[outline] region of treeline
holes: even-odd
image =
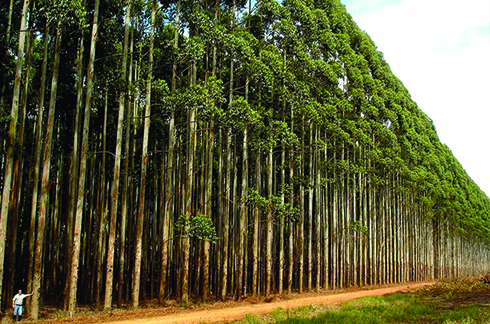
[[[470,178],[448,148],[439,141],[432,121],[419,109],[367,34],[360,30],[339,0],[236,1],[190,0],[10,0],[10,6],[1,6],[0,74],[0,172],[2,193],[0,223],[0,297],[5,310],[17,289],[35,293],[28,307],[32,318],[38,318],[40,304],[56,304],[73,314],[78,302],[108,308],[129,303],[136,308],[141,299],[158,298],[162,303],[169,298],[220,298],[400,282],[469,275],[489,268],[490,200]]]

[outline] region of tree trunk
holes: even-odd
[[[265,258],[266,260],[266,291],[265,295],[268,296],[271,294],[272,290],[272,239],[273,241],[272,217],[273,217],[271,208],[269,208],[266,217],[266,246],[265,244],[266,254]],[[268,195],[268,199],[272,200],[273,192],[273,148],[272,145],[269,149],[267,161],[267,179],[268,187],[267,185]]]
[[[260,213],[259,209],[256,205],[253,210],[253,227],[252,250],[253,255],[252,260],[252,293],[255,297],[259,294],[260,282],[258,282],[260,270],[259,269],[259,241]],[[255,187],[256,191],[260,194],[261,190],[261,181],[260,177],[261,173],[261,155],[258,149],[255,155]]]
[[[246,224],[248,217],[247,218],[248,209],[245,203],[243,203],[241,207],[240,216],[238,220],[239,225],[238,242],[237,269],[237,291],[235,296],[235,300],[237,300],[241,297],[242,293],[243,277],[244,268],[246,265],[246,261],[243,256],[247,245]],[[243,153],[242,158],[242,173],[241,196],[241,202],[245,201],[246,197],[248,193],[248,135],[248,128],[245,124],[243,139],[242,149]]]
[[[48,51],[49,29],[46,28],[44,36],[44,44],[43,42],[44,50],[43,61],[41,71],[41,80],[39,92],[39,98],[38,111],[36,125],[35,155],[34,159],[33,186],[33,190],[31,208],[31,215],[29,235],[29,256],[35,256],[35,247],[36,231],[38,198],[39,190],[39,182],[42,147],[42,140],[43,133],[42,128],[43,124],[44,106],[46,75],[48,56]],[[31,258],[28,269],[28,280],[27,291],[32,291],[33,272],[34,264],[34,258]],[[31,308],[30,313],[33,313]]]
[[[58,28],[57,33],[53,72],[51,87],[51,94],[44,146],[43,166],[41,187],[40,194],[40,202],[38,218],[35,259],[33,281],[33,294],[31,308],[31,315],[34,320],[38,320],[39,310],[39,304],[41,289],[41,281],[43,253],[45,229],[45,220],[48,213],[50,181],[51,155],[52,140],[54,125],[54,117],[56,102],[61,45],[62,33]]]
[[[132,297],[132,305],[135,309],[139,305],[140,285],[140,277],[141,273],[143,228],[144,222],[147,169],[149,162],[148,146],[151,110],[151,97],[152,83],[153,61],[153,45],[155,25],[155,20],[157,9],[157,4],[156,0],[152,0],[151,21],[150,44],[149,53],[148,72],[146,88],[145,112],[144,119],[143,142],[142,151],[141,174],[138,215],[136,229],[136,243],[134,263],[133,288]]]
[[[125,111],[126,81],[127,62],[129,30],[129,24],[131,9],[131,2],[128,1],[126,8],[125,27],[122,63],[121,68],[122,72],[121,81],[124,87],[119,94],[119,107],[116,140],[116,144],[115,159],[113,179],[111,190],[111,198],[110,220],[108,246],[107,258],[106,281],[104,304],[104,309],[108,310],[112,307],[112,303],[114,264],[115,244],[117,220],[120,170],[121,161],[122,141],[123,139],[122,135]]]
[[[92,105],[93,95],[94,69],[98,23],[98,16],[100,0],[95,0],[94,16],[93,21],[91,41],[87,78],[87,89],[86,96],[82,142],[82,146],[80,158],[80,167],[77,206],[75,218],[75,223],[73,239],[73,250],[71,256],[72,259],[70,271],[70,286],[68,298],[68,311],[71,317],[75,313],[78,277],[80,249],[81,235],[81,229],[83,216],[85,189],[85,184],[87,157],[89,142],[88,136],[90,123],[90,114]]]
[[[292,293],[293,282],[294,260],[294,228],[292,217],[290,217],[288,223],[289,232],[288,255],[288,281],[287,285],[288,287],[288,293]],[[295,206],[295,201],[294,171],[295,167],[294,162],[294,152],[291,151],[289,154],[289,180],[291,184],[291,189],[289,201],[292,208]],[[294,107],[295,106],[291,105],[291,121],[290,130],[294,135]]]

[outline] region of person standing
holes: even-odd
[[[21,321],[23,308],[23,299],[29,296],[33,295],[33,293],[29,294],[22,294],[22,293],[21,289],[17,292],[19,293],[14,296],[12,303],[12,306],[14,310],[13,320],[16,321]]]

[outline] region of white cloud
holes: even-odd
[[[490,173],[488,169],[490,162],[490,150],[487,149],[490,138],[490,43],[490,1],[486,0],[449,1],[439,0],[403,0],[390,2],[383,0],[368,0],[364,1],[344,0],[347,10],[359,26],[369,34],[398,78],[402,81],[418,105],[434,122],[441,141],[449,146],[453,153],[476,183],[490,196]]]

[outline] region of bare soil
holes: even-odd
[[[135,310],[118,309],[111,312],[91,312],[95,315],[83,315],[70,318],[56,318],[57,309],[44,308],[41,315],[45,319],[38,321],[21,321],[25,323],[54,324],[77,323],[136,324],[191,324],[214,323],[224,323],[244,319],[246,315],[264,315],[272,312],[279,308],[288,309],[311,305],[336,305],[342,302],[370,296],[391,294],[397,292],[410,292],[424,286],[433,285],[434,281],[424,283],[409,283],[394,285],[344,289],[346,290],[329,290],[299,294],[290,294],[276,295],[265,298],[248,297],[238,301],[215,302],[202,304],[195,304],[185,307],[181,307],[175,302],[170,302],[168,307],[157,307],[156,301],[147,301],[141,309]],[[87,310],[79,312],[87,314]]]

